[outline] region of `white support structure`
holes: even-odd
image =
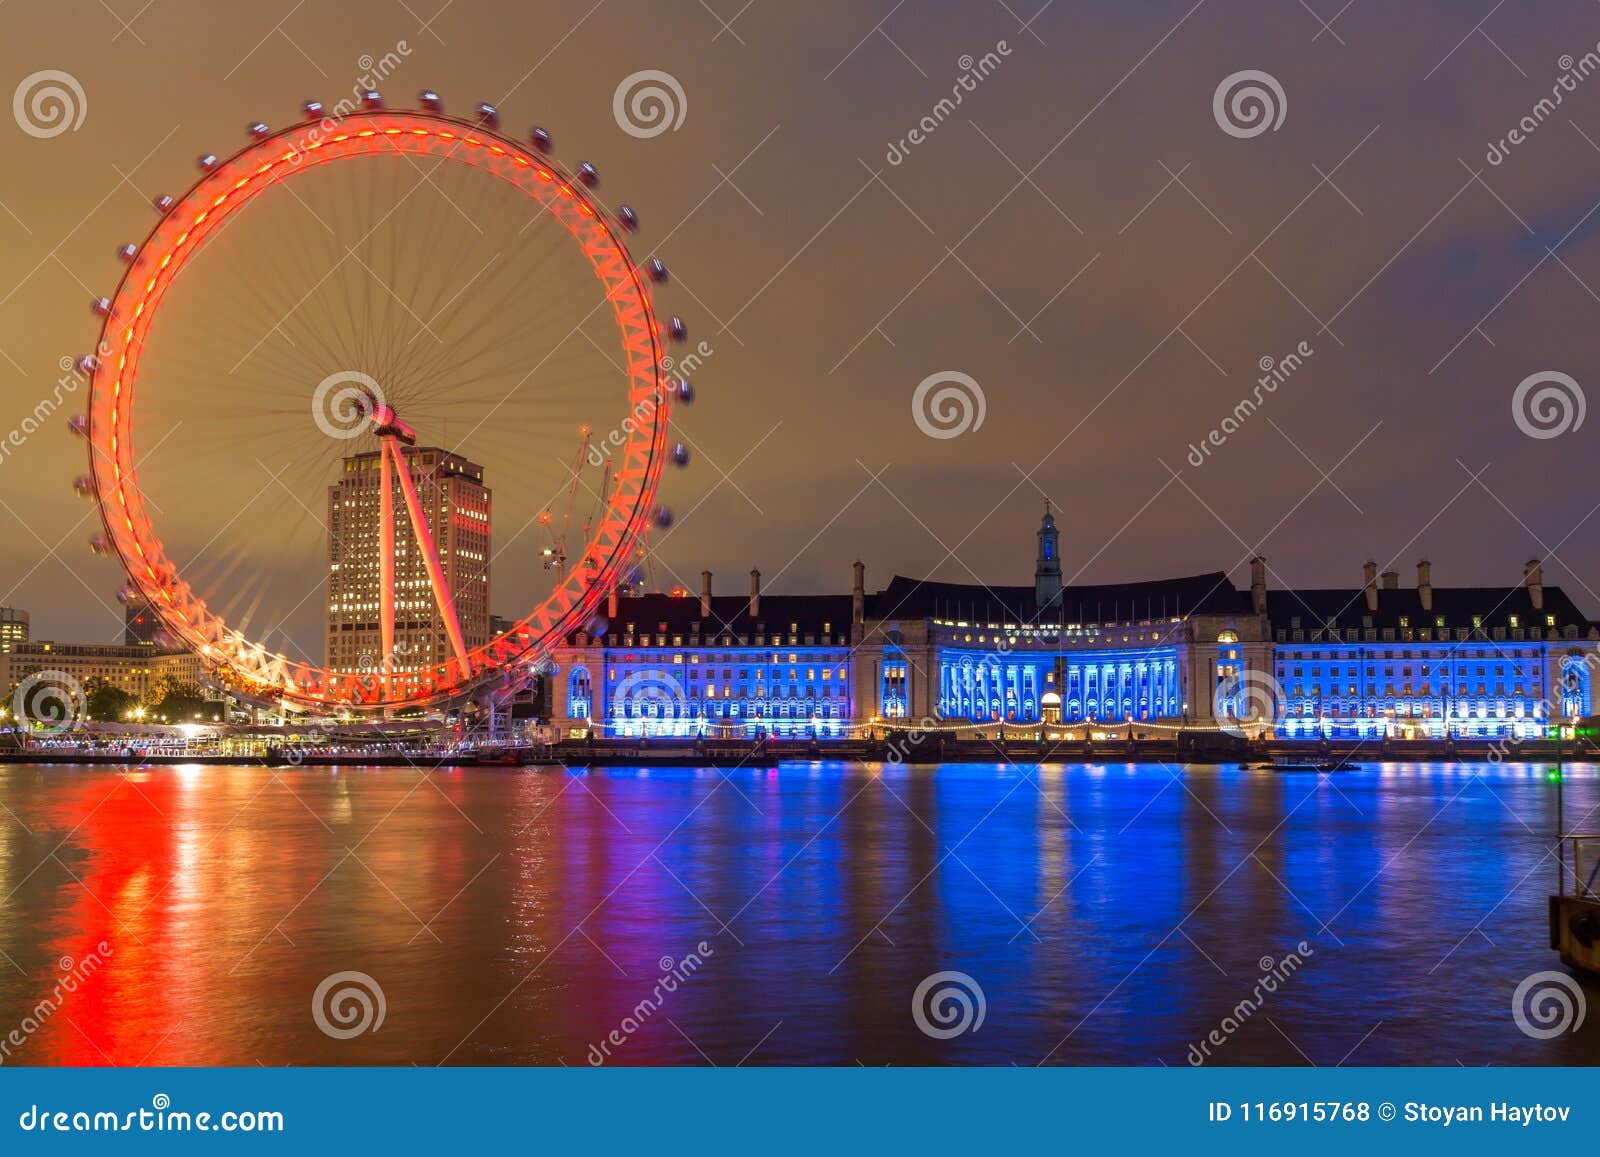
[[[380,440],[380,518],[379,522],[380,592],[380,620],[382,653],[380,677],[386,679],[395,667],[395,585],[394,562],[395,537],[393,491],[393,474],[397,465],[403,470],[403,464],[395,464],[391,457],[390,438]]]
[[[466,650],[453,595],[447,583],[433,536],[430,530],[409,470],[405,467],[398,439],[394,434],[387,434],[383,439],[394,462],[413,532],[427,568],[436,603],[441,613],[448,638],[464,677],[470,677],[471,669],[466,657]]]

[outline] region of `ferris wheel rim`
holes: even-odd
[[[336,132],[320,132],[309,121],[274,132],[252,125],[252,141],[224,160],[202,158],[202,175],[181,197],[156,199],[161,218],[139,245],[123,247],[127,268],[104,308],[104,320],[89,379],[86,434],[91,482],[108,543],[134,588],[176,636],[243,682],[246,695],[274,695],[303,706],[342,708],[420,707],[458,696],[488,680],[541,658],[566,635],[585,626],[623,570],[646,528],[666,453],[671,386],[662,364],[662,338],[645,281],[608,213],[583,191],[592,167],[578,180],[543,153],[549,138],[535,129],[533,150],[486,125],[433,110],[395,110],[371,106],[333,121]],[[446,661],[412,672],[349,673],[273,654],[225,623],[183,580],[144,509],[132,436],[138,365],[163,297],[209,234],[261,193],[293,175],[337,161],[392,151],[453,159],[522,190],[537,209],[556,218],[582,250],[613,309],[627,366],[628,402],[615,489],[604,501],[605,515],[577,563],[535,608],[488,642]],[[630,232],[637,220],[625,206],[615,222]]]

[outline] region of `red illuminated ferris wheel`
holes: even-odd
[[[686,337],[681,320],[658,327],[650,290],[668,279],[658,259],[636,267],[623,237],[639,228],[634,210],[601,202],[594,166],[555,164],[549,134],[535,127],[524,144],[500,132],[498,112],[483,104],[470,119],[447,116],[436,93],[423,92],[420,110],[390,110],[374,91],[346,110],[307,103],[303,122],[279,131],[254,123],[249,144],[229,158],[201,157],[201,177],[183,196],[156,199],[161,219],[143,243],[119,251],[128,268],[115,293],[94,303],[104,321],[98,350],[79,364],[91,381],[87,414],[73,425],[88,441],[90,468],[76,486],[98,502],[104,528],[91,545],[118,558],[130,581],[123,598],[149,602],[174,640],[207,658],[238,692],[323,709],[412,707],[451,698],[539,660],[564,634],[588,626],[606,592],[629,578],[649,526],[671,521],[654,496],[664,463],[689,457],[667,438],[670,405],[693,397],[690,383],[667,378],[663,342]],[[377,500],[359,525],[338,492],[340,477],[370,468]],[[452,508],[435,461],[482,482],[480,510]],[[335,661],[340,629],[372,636],[375,661]],[[398,655],[396,640],[423,619],[436,627],[428,649]],[[507,613],[486,633],[484,623],[490,598]],[[483,521],[481,540],[458,527],[464,517]],[[491,482],[496,532],[488,546]]]

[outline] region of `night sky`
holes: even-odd
[[[150,197],[189,186],[198,154],[237,149],[251,120],[285,125],[307,97],[334,102],[359,82],[362,59],[407,49],[383,91],[399,107],[429,86],[458,111],[492,100],[512,132],[548,125],[564,161],[596,163],[606,199],[630,201],[645,220],[634,254],[665,258],[675,276],[657,300],[712,350],[695,377],[697,404],[679,413],[696,462],[662,487],[679,519],[656,543],[660,586],[715,570],[719,592],[742,591],[755,564],[770,591],[846,590],[858,555],[874,588],[895,573],[998,584],[1030,581],[1036,523],[1047,495],[1056,504],[1068,580],[1103,583],[1223,569],[1247,583],[1247,557],[1267,553],[1273,585],[1357,586],[1367,557],[1411,583],[1424,556],[1438,585],[1514,584],[1531,556],[1591,614],[1600,613],[1594,448],[1600,417],[1558,433],[1513,411],[1519,382],[1557,372],[1590,389],[1600,335],[1600,74],[1573,80],[1600,39],[1600,6],[1585,0],[1548,2],[1083,2],[1026,0],[513,4],[475,0],[220,4],[180,0],[9,0],[0,7],[0,96],[43,69],[67,72],[82,86],[81,126],[44,136],[0,116],[0,438],[54,393],[62,357],[90,352],[98,326],[88,301],[116,286],[115,248],[153,225]],[[87,554],[93,509],[69,490],[85,451],[66,431],[66,408],[0,458],[0,603],[29,610],[37,638],[110,639],[120,635],[116,564]],[[639,70],[663,70],[682,86],[681,125],[649,137],[626,133],[612,112],[617,87]],[[968,375],[983,395],[983,424],[953,437],[928,437],[912,414],[918,383],[944,372]],[[1271,74],[1283,93],[1281,124],[1258,133],[1219,125],[1213,98],[1224,79],[1247,69]],[[1312,352],[1209,456],[1192,453],[1256,387],[1262,364],[1303,346]],[[946,116],[934,111],[987,52],[998,62]],[[227,415],[226,372],[193,406]],[[195,464],[196,507],[170,516],[204,523],[204,469]],[[314,505],[327,477],[295,483]],[[1489,154],[1526,117],[1534,130]],[[249,417],[230,435],[249,447]],[[925,116],[934,129],[903,145]]]

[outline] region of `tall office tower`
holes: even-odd
[[[325,666],[336,671],[357,672],[381,669],[385,660],[381,625],[383,470],[378,450],[344,458],[341,477],[328,490],[328,606]],[[484,467],[438,447],[403,447],[404,464],[437,552],[467,650],[490,640],[489,585],[491,530],[491,491],[483,485]],[[397,476],[392,483],[395,670],[415,670],[441,664],[454,657],[446,623],[433,591],[426,559],[413,530],[403,489]]]
[[[10,652],[14,647],[29,642],[29,617],[26,611],[0,606],[0,653]]]
[[[148,602],[140,597],[134,597],[124,607],[124,631],[123,646],[152,645],[156,642],[156,634],[161,628],[161,621]]]

